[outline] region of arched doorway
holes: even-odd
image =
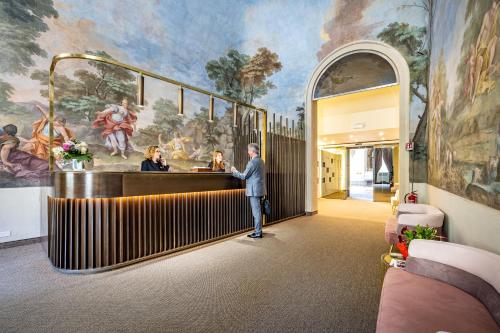
[[[323,75],[334,63],[347,56],[357,53],[372,53],[377,55],[386,60],[392,67],[396,76],[397,82],[400,86],[399,109],[399,127],[400,131],[399,148],[399,167],[400,193],[406,193],[409,188],[409,156],[405,149],[405,143],[409,141],[409,123],[410,89],[409,91],[410,78],[409,69],[406,61],[400,53],[392,47],[384,43],[376,41],[359,41],[350,43],[336,49],[321,61],[314,70],[307,86],[305,99],[306,147],[306,201],[305,205],[307,213],[313,213],[317,212],[317,193],[318,189],[317,178],[317,163],[318,159],[317,152],[317,114],[316,105],[314,101],[314,95],[318,82]]]

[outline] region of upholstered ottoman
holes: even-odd
[[[397,215],[398,219],[398,225],[396,230],[397,234],[400,234],[401,230],[405,226],[410,229],[414,229],[417,225],[433,227],[438,230],[438,235],[442,235],[442,228],[444,220],[444,213],[437,208],[430,205],[424,204],[411,204],[403,203],[398,206],[398,211]]]
[[[441,331],[457,333],[463,332],[486,333],[500,332],[500,256],[487,251],[462,245],[444,242],[424,240],[413,240],[410,245],[408,258],[405,269],[388,268],[383,284],[376,331],[380,333],[405,332],[405,333],[436,332]]]

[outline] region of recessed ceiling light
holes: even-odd
[[[348,136],[351,138],[355,137],[351,134],[351,135]]]
[[[382,136],[381,140],[385,140],[384,136],[383,138]]]
[[[384,132],[379,132],[379,134],[378,132],[379,136],[383,136],[384,134]]]

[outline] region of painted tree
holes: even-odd
[[[14,91],[14,88],[8,83],[4,81],[0,80],[0,110],[5,111],[9,110],[11,114],[12,113],[17,112],[15,104],[10,99],[11,96]]]
[[[242,99],[243,91],[241,80],[241,71],[245,65],[249,63],[250,59],[248,55],[239,53],[237,50],[232,49],[228,51],[227,56],[220,57],[218,60],[212,60],[208,62],[205,67],[208,77],[214,81],[216,90],[226,96],[238,100]]]
[[[298,120],[297,123],[297,129],[300,131],[304,131],[305,127],[305,107],[304,102],[301,106],[297,106],[295,112],[296,110]]]
[[[268,78],[275,73],[281,71],[282,65],[277,54],[272,52],[266,48],[262,48],[259,48],[257,52],[241,70],[241,84],[243,88],[243,93],[244,101],[250,104],[252,104],[254,100],[267,94],[269,89],[274,89],[275,86]]]
[[[34,56],[47,57],[46,51],[41,48],[37,41],[41,34],[47,31],[48,27],[44,19],[58,17],[58,13],[54,8],[52,0],[2,0],[0,7],[0,34],[2,37],[0,40],[0,73],[15,74],[25,75],[35,63],[33,59]],[[0,106],[3,112],[15,113],[20,111],[18,107],[9,99],[14,91],[13,87],[8,83],[0,79]]]
[[[92,70],[82,69],[76,69],[73,75],[77,79],[71,79],[64,75],[55,74],[55,86],[56,104],[57,112],[63,115],[70,120],[79,121],[83,120],[90,121],[94,119],[97,112],[102,111],[107,104],[119,104],[123,98],[127,98],[131,104],[135,100],[136,86],[135,77],[130,71],[116,66],[92,61],[87,62],[92,68]],[[48,97],[48,87],[49,73],[45,70],[35,70],[31,75],[31,79],[38,80],[45,87],[39,93],[44,97]],[[113,59],[110,55],[103,51],[86,51],[86,53],[106,58]],[[139,111],[136,107],[134,111]]]
[[[2,37],[0,41],[0,72],[18,74],[26,74],[29,68],[35,64],[33,56],[47,57],[46,51],[42,49],[36,41],[42,32],[48,31],[48,27],[44,20],[46,18],[58,17],[58,13],[53,6],[53,0],[2,0],[0,7],[0,29]]]
[[[378,34],[378,38],[398,49],[406,59],[410,70],[411,84],[410,88],[412,95],[418,98],[425,106],[425,110],[427,110],[428,98],[428,75],[429,53],[426,43],[426,37],[427,31],[426,27],[420,27],[412,26],[407,23],[393,22],[385,28]]]
[[[276,88],[269,79],[273,74],[281,70],[282,65],[277,54],[264,47],[258,49],[257,53],[252,57],[242,54],[235,50],[228,51],[227,56],[221,57],[217,60],[212,60],[207,63],[205,67],[208,76],[215,84],[216,90],[226,96],[251,104],[254,100],[267,94],[269,89]]]
[[[170,100],[165,98],[161,98],[156,100],[152,108],[155,112],[154,115],[153,124],[143,129],[139,130],[139,135],[135,140],[136,143],[140,145],[148,145],[158,141],[158,135],[162,133],[163,140],[167,141],[173,138],[173,133],[180,130],[182,128],[184,119],[178,115],[178,110],[176,105]]]
[[[208,108],[200,107],[200,112],[196,113],[194,117],[186,123],[185,129],[184,133],[189,135],[193,140],[193,146],[202,146],[210,152],[218,148],[220,135],[222,134],[220,129],[218,126],[219,122],[219,118],[214,115],[214,119],[212,123],[208,121],[209,116],[209,112]],[[209,154],[203,157],[210,158]]]
[[[428,80],[429,58],[429,50],[427,40],[427,28],[412,26],[407,23],[393,22],[385,28],[378,34],[378,38],[398,49],[406,60],[408,64],[410,72],[410,83],[411,99],[416,98],[421,101],[424,107],[422,114],[418,115],[419,120],[412,140],[415,144],[414,150],[411,156],[410,173],[412,181],[426,181],[427,177],[427,128],[428,106]]]

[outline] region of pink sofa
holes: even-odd
[[[426,204],[409,204],[403,203],[398,205],[398,211],[396,216],[390,216],[387,221],[385,227],[385,239],[390,244],[394,244],[398,242],[398,236],[403,228],[406,227],[413,230],[417,225],[434,227],[438,230],[438,235],[442,235],[442,228],[444,220],[444,213],[437,208]]]
[[[405,269],[390,268],[385,275],[381,296],[377,325],[377,333],[403,332],[407,333],[434,332],[442,331],[455,333],[464,332],[500,332],[500,256],[486,251],[458,244],[425,240],[415,240],[410,243],[409,255]]]

